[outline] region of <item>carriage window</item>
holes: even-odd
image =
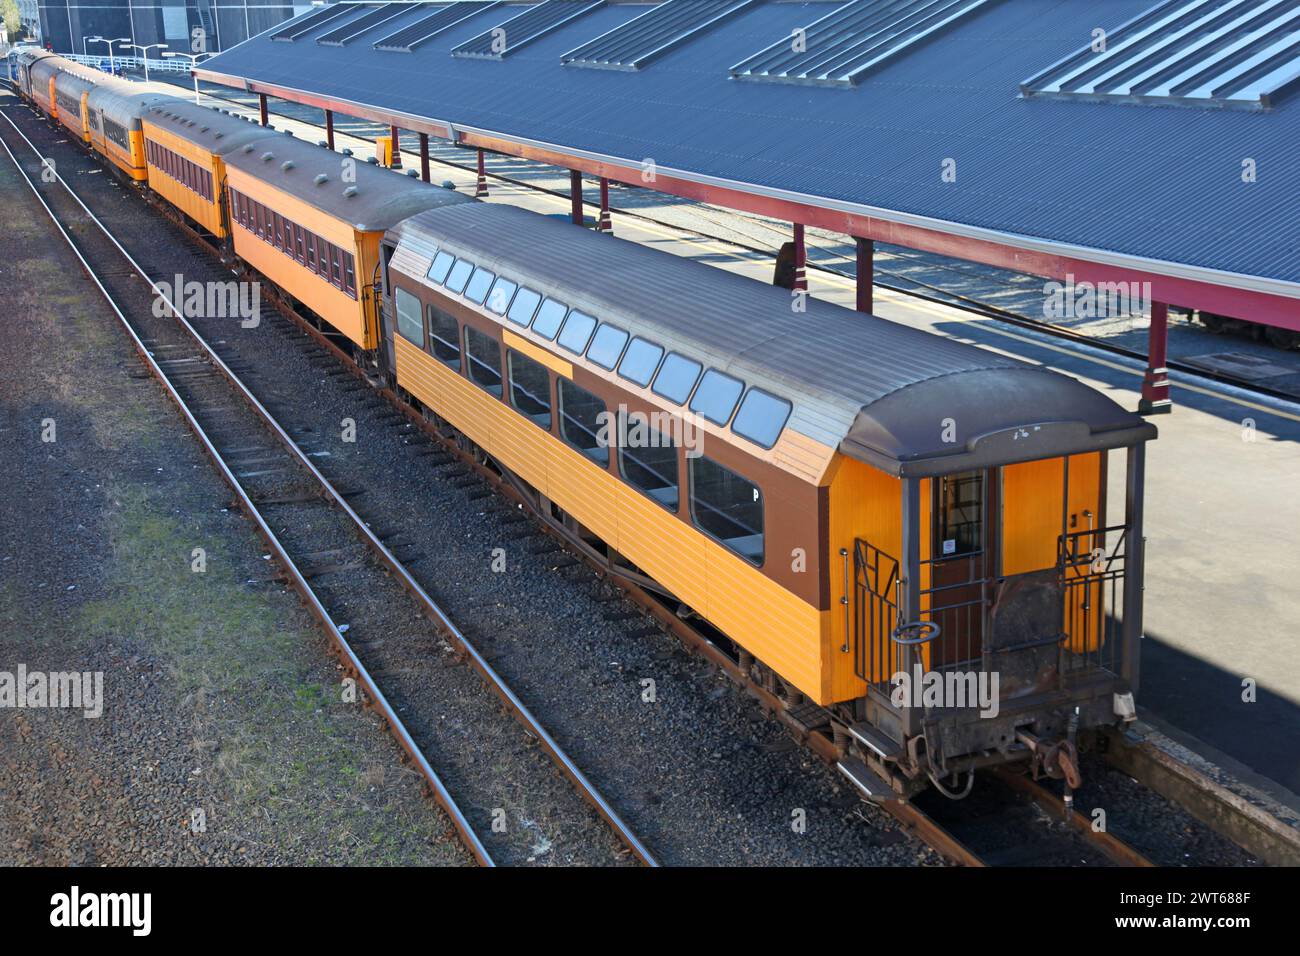
[[[586,349],[596,325],[596,320],[590,316],[575,309],[569,315],[557,340],[559,345],[574,354],[581,355]]]
[[[559,386],[560,420],[561,433],[565,440],[595,462],[606,467],[609,459],[608,413],[605,404],[600,398],[578,386],[568,379],[561,378],[557,381]]]
[[[792,408],[791,402],[752,388],[744,399],[732,425],[732,430],[743,437],[765,448],[771,448],[776,442],[790,415]]]
[[[678,404],[683,404],[689,396],[702,370],[702,365],[677,353],[670,353],[664,361],[652,387],[653,392]]]
[[[477,304],[482,304],[486,298],[488,292],[492,285],[495,274],[479,266],[474,271],[471,278],[466,286],[464,294],[466,298]]]
[[[725,425],[730,418],[744,388],[744,383],[711,368],[705,373],[689,406],[691,410],[697,412],[716,424]]]
[[[455,370],[459,372],[460,366],[459,327],[454,317],[431,305],[427,309],[429,336],[429,349],[435,357]]]
[[[648,417],[642,413],[620,414],[619,467],[623,477],[632,485],[671,511],[677,511],[679,500],[679,477],[677,448],[670,434],[662,433],[650,425]]]
[[[982,550],[983,472],[977,470],[945,476],[938,483],[938,507],[937,538],[934,551],[935,557],[948,558],[974,554]]]
[[[473,264],[463,259],[458,259],[449,272],[445,285],[447,289],[458,294],[462,292],[474,268]]]
[[[664,353],[664,348],[641,338],[634,338],[629,345],[619,367],[619,375],[643,387],[650,383]]]
[[[394,300],[396,308],[398,331],[405,339],[419,347],[424,348],[424,328],[421,319],[421,303],[415,296],[400,288],[394,288]]]
[[[470,326],[466,326],[466,348],[470,378],[487,392],[499,398],[502,394],[500,363],[500,348],[496,339]]]
[[[549,340],[554,338],[568,310],[567,306],[556,300],[547,298],[538,311],[532,327],[533,331]]]
[[[526,287],[519,290],[511,305],[507,316],[509,321],[526,328],[532,320],[534,313],[541,298],[540,294]]]
[[[629,337],[628,333],[604,322],[597,331],[593,339],[587,354],[588,359],[599,366],[608,370],[613,370],[616,366]]]
[[[549,431],[551,422],[550,381],[548,370],[544,365],[513,350],[508,350],[507,359],[510,379],[511,403],[519,411],[545,430]]]
[[[486,302],[488,309],[498,315],[505,315],[517,287],[516,283],[502,277],[497,279],[488,296]]]
[[[445,252],[438,252],[427,273],[427,277],[434,282],[440,284],[446,279],[447,275],[450,270],[455,258],[452,254]]]
[[[747,479],[706,457],[689,458],[691,514],[695,525],[752,563],[762,565],[764,551],[763,507],[761,490]]]

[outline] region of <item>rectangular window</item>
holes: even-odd
[[[729,420],[744,389],[743,382],[710,368],[704,375],[690,403],[690,409],[718,425],[725,425]]]
[[[532,327],[533,331],[549,340],[554,339],[568,310],[567,305],[548,297],[542,304],[538,311]]]
[[[607,323],[602,323],[596,333],[587,352],[587,358],[595,364],[607,370],[613,370],[617,364],[629,337],[628,333]]]
[[[413,295],[401,288],[394,288],[394,302],[397,314],[398,333],[407,340],[421,349],[425,347],[424,327],[421,318],[422,309],[420,301]]]
[[[305,263],[305,250],[306,246],[305,231],[301,226],[294,225],[294,255],[296,260],[301,264]]]
[[[440,284],[444,282],[455,260],[453,255],[444,251],[440,251],[436,255],[427,273],[427,277],[433,282]]]
[[[732,424],[734,432],[764,448],[771,448],[775,444],[793,409],[790,402],[752,387],[743,400]]]
[[[937,558],[950,558],[976,554],[983,549],[983,471],[975,470],[942,477],[937,484],[938,501],[937,506],[936,540],[933,554]]]
[[[450,291],[458,294],[462,292],[474,268],[472,263],[464,259],[458,259],[452,267],[445,283],[445,287]]]
[[[317,268],[318,275],[328,280],[330,275],[329,268],[331,244],[325,240],[318,238],[317,243],[317,253],[318,257]]]
[[[604,402],[598,397],[565,378],[559,378],[558,383],[561,433],[566,441],[596,463],[607,467],[609,460],[608,413]]]
[[[690,511],[695,525],[753,564],[762,565],[764,552],[763,502],[760,489],[742,476],[706,457],[689,458],[690,486]]]
[[[628,346],[619,366],[620,376],[642,387],[648,386],[664,353],[664,348],[639,337],[633,339]]]
[[[521,288],[515,296],[507,315],[508,321],[526,328],[531,322],[541,298],[540,294],[528,288]]]
[[[476,304],[483,304],[495,278],[494,273],[481,267],[476,267],[465,288],[464,296]]]
[[[356,298],[355,266],[354,257],[351,253],[344,253],[344,286],[345,290],[351,297]]]
[[[670,510],[676,512],[679,504],[679,473],[677,448],[670,434],[665,434],[652,427],[648,416],[638,411],[628,414],[620,414],[619,467],[622,475],[631,485]]]
[[[454,370],[459,371],[460,365],[459,327],[456,319],[431,304],[427,309],[429,336],[429,349],[435,357],[446,364]]]
[[[670,353],[664,361],[655,379],[652,389],[654,393],[678,404],[684,404],[694,387],[702,369],[702,365],[677,353]]]
[[[543,429],[549,431],[551,424],[550,379],[548,370],[544,365],[513,350],[508,350],[507,357],[510,385],[511,404]]]
[[[569,315],[557,340],[559,345],[574,354],[581,355],[585,352],[596,325],[596,319],[574,308]]]
[[[313,273],[317,271],[317,237],[312,233],[308,232],[306,235],[307,247],[307,260],[306,265]]]
[[[469,377],[487,392],[499,398],[502,396],[500,361],[500,346],[495,338],[467,325],[465,329]]]
[[[502,277],[497,279],[487,297],[486,304],[489,310],[498,315],[505,315],[517,288],[515,283]]]

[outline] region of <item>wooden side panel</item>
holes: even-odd
[[[822,626],[818,610],[615,477],[560,440],[399,336],[396,341],[397,378],[400,384],[596,534],[819,703],[829,703],[822,668]]]
[[[96,140],[95,146],[101,150],[108,159],[135,180],[144,182],[147,178],[147,171],[144,157],[143,136],[141,130],[127,130],[130,147],[129,151],[123,149],[105,134],[102,139]]]
[[[830,485],[828,554],[831,604],[828,647],[831,677],[830,694],[836,701],[854,698],[865,694],[866,684],[855,673],[853,643],[849,653],[842,652],[844,641],[844,610],[839,600],[845,596],[842,549],[849,551],[849,622],[852,634],[857,634],[858,622],[854,614],[854,548],[857,539],[862,538],[901,562],[901,481],[855,459],[840,456]],[[886,679],[889,675],[871,674],[872,681]]]
[[[179,154],[207,171],[212,177],[214,198],[212,202],[173,179],[155,166],[148,164],[148,180],[151,188],[175,207],[219,238],[224,238],[225,230],[220,207],[223,164],[220,158],[204,148],[175,135],[170,131],[146,120],[142,121],[144,137],[175,153]]]
[[[378,341],[372,322],[367,320],[362,287],[370,283],[374,267],[374,257],[367,263],[361,249],[359,235],[349,224],[329,217],[314,208],[232,167],[225,167],[228,186],[286,217],[306,229],[354,254],[358,297],[354,299],[243,226],[232,221],[232,235],[238,255],[272,281],[287,291],[337,330],[365,349],[377,348]]]
[[[1003,468],[1002,499],[1003,527],[1002,565],[1004,576],[1051,568],[1057,564],[1059,539],[1064,521],[1068,531],[1085,531],[1090,525],[1084,513],[1091,512],[1094,528],[1103,520],[1100,498],[1102,455],[1096,452],[1069,457],[1069,500],[1064,502],[1065,458],[1057,458],[1009,465]],[[1071,632],[1071,647],[1079,651],[1086,642],[1091,650],[1095,648],[1095,633],[1075,634],[1080,616],[1076,611],[1087,596],[1083,588],[1074,588],[1071,601],[1077,608],[1067,609],[1067,630]],[[1103,599],[1100,586],[1092,587],[1092,608],[1098,607]]]

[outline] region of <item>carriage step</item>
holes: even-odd
[[[854,738],[885,760],[896,760],[903,752],[902,745],[873,726],[867,723],[860,722],[849,726],[849,732]]]
[[[837,768],[861,793],[865,798],[873,802],[879,802],[892,799],[895,795],[890,786],[880,777],[859,760],[851,757],[847,757],[837,762]]]

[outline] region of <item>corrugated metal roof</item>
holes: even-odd
[[[665,0],[633,19],[563,55],[561,59],[565,65],[612,69],[637,70],[697,35],[722,23],[733,14],[762,0]]]
[[[1089,448],[1105,432],[1118,441],[1154,436],[1141,419],[1074,379],[1020,361],[811,298],[805,298],[806,312],[795,312],[791,293],[708,265],[506,205],[470,203],[426,211],[392,228],[388,237],[415,255],[392,262],[425,262],[442,249],[591,315],[793,402],[789,428],[834,448],[855,434],[851,455],[873,454],[898,462],[950,457],[988,433],[1033,423],[1080,422]],[[944,436],[943,418],[952,418],[955,436]]]
[[[1122,24],[1151,7],[1150,0],[1002,0],[978,11],[845,89],[734,82],[726,70],[765,44],[838,8],[835,3],[811,2],[759,4],[663,56],[651,69],[636,71],[567,69],[560,56],[645,12],[639,4],[610,4],[556,30],[500,63],[449,56],[451,49],[485,29],[478,17],[448,30],[411,54],[396,56],[359,43],[340,48],[254,38],[206,62],[205,69],[576,150],[618,156],[634,167],[649,157],[658,167],[833,201],[849,202],[1017,235],[1300,284],[1300,218],[1294,214],[1294,183],[1300,180],[1300,97],[1279,98],[1268,111],[1218,110],[1022,97],[1018,83],[1069,54],[1100,24]],[[1242,160],[1253,159],[1258,171],[1254,182],[1242,181]],[[942,163],[955,159],[956,181],[943,181]]]
[[[731,68],[730,73],[734,78],[839,85],[852,85],[890,58],[904,54],[983,5],[990,0],[853,0],[804,28],[800,28]]]
[[[503,5],[497,0],[483,0],[479,2],[472,0],[459,0],[459,2],[449,4],[411,23],[407,23],[395,32],[376,40],[373,44],[375,49],[404,52],[410,52],[452,27],[472,17]]]
[[[160,103],[150,107],[143,116],[143,121],[157,126],[183,139],[201,146],[218,155],[224,155],[244,144],[280,135],[271,129],[213,109],[177,99],[171,102]]]
[[[270,40],[286,42],[291,42],[313,30],[352,12],[349,7],[341,4],[336,4],[312,10],[292,19],[276,30],[267,35]]]
[[[452,48],[452,56],[499,60],[515,53],[547,35],[603,5],[604,0],[543,0],[543,2],[531,5],[490,29]]]
[[[1166,0],[1116,29],[1095,33],[1093,41],[1021,84],[1024,94],[1106,97],[1265,108],[1284,89],[1300,80],[1300,4],[1293,0]]]

